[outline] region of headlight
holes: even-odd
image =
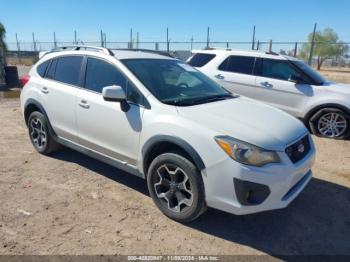
[[[231,158],[240,163],[248,165],[257,166],[263,166],[270,163],[279,163],[280,159],[277,153],[273,151],[266,150],[253,145],[233,138],[228,136],[216,136],[215,139],[218,144]]]

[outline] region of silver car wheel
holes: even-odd
[[[322,115],[318,120],[318,130],[321,135],[328,137],[337,137],[342,136],[346,132],[348,123],[344,116],[338,113],[332,112]]]

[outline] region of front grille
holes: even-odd
[[[306,136],[299,140],[293,144],[287,147],[285,151],[288,156],[293,163],[296,163],[302,159],[309,153],[310,149],[310,144],[309,137],[307,134]]]

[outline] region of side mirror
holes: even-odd
[[[306,82],[303,78],[292,74],[289,78],[288,81],[293,82],[296,84],[305,84]]]
[[[103,88],[102,91],[102,95],[105,101],[117,102],[121,102],[126,100],[126,95],[123,89],[119,86],[114,85],[112,86],[108,86]]]

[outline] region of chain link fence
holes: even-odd
[[[168,51],[174,54],[181,59],[187,59],[191,54],[191,50],[197,49],[214,48],[223,48],[247,50],[259,50],[269,52],[273,52],[285,55],[294,56],[298,56],[300,49],[307,42],[273,42],[275,41],[262,42],[258,41],[254,42],[212,41],[131,41],[92,41],[88,42],[78,41],[58,41],[46,42],[42,41],[26,42],[20,41],[7,43],[8,51],[6,56],[9,64],[18,64],[30,65],[36,62],[39,51],[47,51],[57,47],[73,45],[77,44],[82,45],[103,46],[112,49],[123,49],[127,48],[146,49],[164,51]],[[325,61],[323,65],[334,66],[350,66],[350,55],[346,55],[341,57],[334,57]],[[336,45],[340,43],[315,43],[315,46],[325,44],[329,44]],[[311,64],[316,65],[317,58],[314,58]],[[350,43],[341,43],[344,44],[350,45]]]

